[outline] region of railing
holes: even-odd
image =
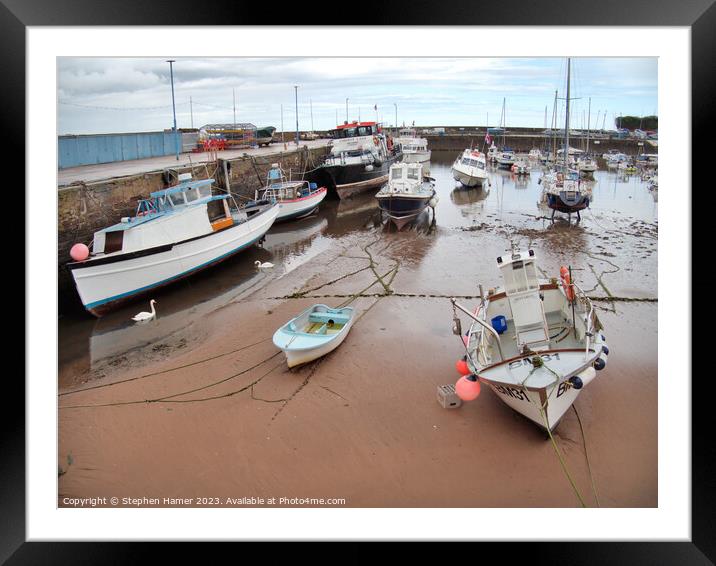
[[[575,301],[579,299],[582,304],[584,305],[585,309],[585,357],[589,356],[590,340],[592,336],[595,325],[594,316],[594,308],[592,302],[583,290],[576,283],[570,283],[571,286],[575,293]]]
[[[500,357],[500,361],[504,361],[504,357],[501,345],[501,340],[499,335],[494,328],[488,324],[483,320],[459,304],[455,298],[451,298],[451,301],[454,307],[466,314],[483,327],[483,331],[481,334],[481,341],[477,348],[485,349],[487,345],[482,339],[484,335],[484,330],[488,331],[495,339]]]

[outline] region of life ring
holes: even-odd
[[[375,145],[378,146],[379,144],[379,140],[377,136],[374,136],[373,139]]]
[[[560,276],[563,289],[565,294],[567,298],[570,303],[574,301],[575,295],[574,289],[571,282],[571,277],[570,277],[568,268],[565,266],[561,266],[560,271]]]

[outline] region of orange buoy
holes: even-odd
[[[459,398],[464,401],[471,401],[477,398],[480,393],[480,384],[476,375],[468,374],[460,378],[455,385],[455,391]]]
[[[470,373],[470,370],[466,361],[464,357],[456,362],[456,368],[459,374],[462,376],[466,375]]]
[[[571,303],[574,299],[575,295],[574,289],[571,283],[571,279],[568,268],[565,266],[561,266],[560,271],[560,275],[562,286],[566,296]]]

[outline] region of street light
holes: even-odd
[[[179,161],[179,146],[177,126],[176,118],[175,99],[174,91],[173,74],[173,64],[176,60],[166,60],[170,65],[170,72],[171,84],[172,96],[173,118],[173,129],[175,137],[176,160]]]
[[[299,128],[298,117],[297,96],[297,92],[298,86],[294,86],[295,90],[295,98],[296,120],[296,137],[295,141],[297,146],[299,145]]]
[[[397,107],[397,103],[394,103],[395,109],[395,125],[397,131],[398,125],[398,118]]]
[[[346,98],[346,123],[348,123],[348,104],[349,98]]]

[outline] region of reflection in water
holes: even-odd
[[[451,173],[451,165],[458,152],[433,151],[430,167],[439,201],[434,214],[428,208],[412,223],[399,232],[389,223],[384,223],[373,192],[364,193],[347,200],[324,200],[317,214],[302,220],[277,224],[268,233],[262,247],[253,247],[211,269],[159,290],[151,297],[157,300],[158,319],[148,324],[137,326],[129,320],[131,316],[146,308],[147,302],[134,302],[98,320],[81,311],[66,313],[59,320],[60,365],[82,370],[130,350],[153,344],[190,327],[192,323],[207,314],[260,288],[270,280],[281,277],[314,258],[347,235],[378,229],[387,242],[386,255],[402,262],[420,263],[437,240],[452,229],[472,226],[482,222],[491,224],[504,213],[513,215],[505,219],[514,222],[514,217],[544,217],[538,205],[541,193],[539,166],[535,166],[529,175],[516,176],[507,171],[489,168],[489,185],[480,188],[468,189],[456,185]],[[625,176],[604,170],[596,172],[591,213],[618,213],[651,222],[657,219],[657,191],[647,191],[647,184],[637,175]],[[558,221],[553,224],[547,221],[519,229],[516,234],[532,239],[546,238],[555,250],[570,252],[586,245],[585,229],[593,225],[588,213],[577,226]],[[277,267],[266,272],[256,272],[255,260],[273,262]]]

